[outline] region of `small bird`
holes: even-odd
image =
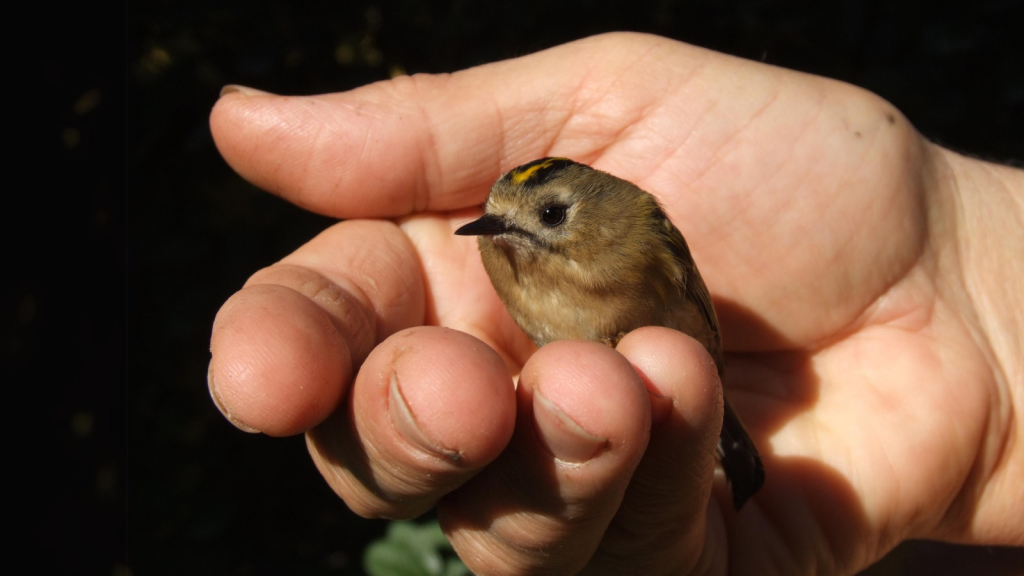
[[[703,344],[715,361],[720,377],[723,373],[724,361],[718,320],[707,289],[695,265],[684,238],[667,217],[655,198],[630,182],[566,158],[545,157],[520,166],[501,176],[490,190],[483,216],[457,229],[456,235],[477,236],[483,264],[496,291],[516,322],[538,347],[560,339],[579,339],[603,342],[614,347],[625,334],[643,326],[662,326],[685,332]],[[734,505],[737,510],[764,484],[765,472],[755,445],[726,397],[723,422],[717,453],[732,488]]]

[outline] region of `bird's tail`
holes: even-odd
[[[734,505],[737,510],[762,487],[765,479],[765,471],[756,447],[739,418],[726,397],[725,401],[723,423],[717,449],[717,453],[732,489]]]

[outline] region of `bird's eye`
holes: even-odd
[[[566,207],[556,205],[554,206],[550,206],[543,209],[540,216],[543,223],[548,226],[553,227],[557,226],[563,223],[565,219]]]

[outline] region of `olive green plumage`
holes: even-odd
[[[623,335],[642,326],[663,326],[687,333],[706,346],[722,375],[724,366],[718,321],[706,287],[694,263],[684,238],[668,219],[654,197],[628,181],[564,158],[543,158],[510,170],[492,186],[483,217],[460,228],[455,234],[478,236],[483,263],[497,292],[514,319],[538,346],[560,339],[598,340],[614,346]],[[737,509],[764,484],[764,471],[755,446],[726,399],[725,415],[718,453],[733,488],[734,502]]]

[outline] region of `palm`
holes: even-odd
[[[726,386],[765,455],[770,482],[752,505],[761,513],[741,516],[748,524],[728,527],[728,533],[753,549],[750,562],[783,538],[799,562],[826,560],[843,567],[865,562],[904,537],[908,526],[937,521],[918,515],[963,482],[973,463],[967,459],[982,430],[950,427],[946,422],[978,422],[987,378],[978,350],[961,333],[932,277],[937,263],[929,243],[926,215],[928,148],[890,104],[848,86],[679,48],[675,43],[646,39],[615,47],[615,58],[584,61],[570,48],[551,67],[573,61],[575,76],[547,82],[543,55],[525,67],[535,88],[556,95],[540,113],[527,105],[501,117],[485,115],[448,144],[438,143],[426,182],[430,200],[412,204],[433,209],[404,217],[399,223],[415,247],[424,270],[425,324],[448,326],[475,335],[495,348],[515,371],[524,364],[534,348],[513,323],[490,286],[473,241],[452,235],[454,228],[468,220],[501,169],[548,154],[569,156],[634,182],[658,197],[686,238],[718,308],[728,357]],[[353,193],[371,181],[348,183],[344,192],[310,182],[308,172],[339,162],[333,149],[304,166],[302,182],[285,174],[250,172],[246,175],[308,207],[340,215],[394,215],[407,211],[408,202],[384,202],[376,209]],[[471,142],[474,157],[497,160],[458,177],[436,172],[455,165]],[[486,71],[476,70],[443,82],[486,83]],[[372,108],[378,88],[346,97]],[[424,175],[382,185],[421,189]],[[727,533],[711,531],[707,545],[725,550]],[[936,460],[931,454],[964,454],[963,461]],[[427,92],[444,88],[423,79],[419,88]],[[683,62],[679,75],[664,73]]]
[[[950,431],[942,431],[944,421],[973,421],[969,413],[982,405],[983,390],[966,382],[977,375],[942,375],[927,313],[935,303],[934,286],[909,278],[921,272],[919,258],[927,240],[917,204],[923,201],[919,183],[906,176],[906,165],[917,142],[910,130],[890,127],[881,101],[872,143],[851,134],[835,134],[819,114],[807,120],[801,142],[787,142],[750,126],[735,136],[746,143],[730,152],[751,162],[739,177],[716,157],[694,167],[685,154],[650,173],[644,165],[633,169],[637,183],[658,195],[686,236],[716,300],[730,357],[727,386],[749,393],[731,395],[763,437],[773,436],[769,469],[787,483],[775,482],[773,493],[759,500],[768,517],[788,516],[795,499],[815,510],[825,530],[848,531],[852,523],[886,523],[893,519],[872,514],[872,508],[909,515],[965,477],[971,462],[926,461],[923,455],[948,452],[930,446],[958,441]],[[432,304],[428,322],[467,331],[490,343],[516,366],[522,366],[533,347],[513,323],[490,286],[473,242],[451,235],[454,228],[468,220],[469,213],[413,215],[402,223],[426,261],[426,286]],[[774,142],[781,158],[766,158],[757,153],[766,139]],[[825,153],[817,141],[831,137],[848,140],[836,149]],[[806,536],[806,526],[781,517],[778,524]],[[792,160],[798,146],[818,152],[820,157]],[[862,490],[883,500],[853,504]],[[887,493],[878,487],[895,485],[914,495]],[[602,153],[597,164],[616,165],[614,155]],[[696,183],[679,176],[689,172],[706,174]],[[648,137],[641,125],[633,137],[640,142]],[[629,143],[610,139],[602,148]],[[894,366],[878,359],[900,359]],[[898,496],[904,507],[890,506]],[[907,413],[920,416],[908,423]]]

